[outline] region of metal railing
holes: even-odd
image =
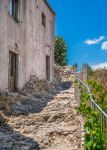
[[[106,140],[106,142],[104,146],[104,150],[107,150],[107,113],[103,111],[101,107],[93,100],[93,95],[91,93],[89,86],[81,80],[77,74],[78,73],[68,71],[68,72],[71,76],[72,73],[75,77],[76,82],[77,80],[78,85],[81,84],[84,88],[86,93],[88,93],[89,97],[88,105],[89,103],[89,105],[92,109],[93,110],[97,111],[99,114],[99,119],[98,117],[101,127],[101,129],[105,136]],[[78,104],[79,106],[81,102],[80,95],[80,91],[78,87],[76,90],[76,97],[77,95],[76,99],[78,100]]]

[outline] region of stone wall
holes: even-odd
[[[42,0],[20,0],[19,13],[19,22],[16,22],[11,16],[9,12],[9,0],[0,0],[0,91],[8,90],[8,83],[9,53],[10,51],[16,53],[14,54],[18,54],[18,88],[21,89],[30,78],[31,75],[35,75],[41,79],[46,79],[46,55],[50,55],[50,81],[52,81],[54,76],[54,71],[53,67],[54,59],[53,41],[54,37],[54,14],[46,3]],[[42,25],[41,20],[41,12],[45,13],[46,17],[46,28]]]

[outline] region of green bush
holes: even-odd
[[[100,106],[103,110],[107,112],[107,93],[101,85],[94,81],[87,81],[88,84],[91,90],[92,95],[93,93],[93,98]]]
[[[54,53],[55,57],[55,62],[62,66],[68,65],[67,64],[67,46],[63,38],[59,36],[56,36],[54,43],[55,51]]]
[[[81,103],[79,109],[78,107],[78,111],[85,117],[84,132],[85,130],[84,141],[84,146],[85,150],[103,150],[103,148],[105,141],[104,135],[102,131],[101,130],[101,126],[98,118],[99,116],[98,112],[97,111],[93,111],[89,105],[88,106],[89,95],[84,93],[82,93],[81,96]]]

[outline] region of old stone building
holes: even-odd
[[[49,5],[45,0],[0,0],[0,91],[14,91],[18,89],[21,89],[30,78],[31,75],[35,75],[41,79],[46,79],[50,81],[54,80],[53,79],[54,69],[53,70],[54,56],[53,44],[54,34],[54,17],[55,15],[53,11]]]

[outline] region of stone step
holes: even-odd
[[[62,95],[58,95],[53,98],[56,100],[62,100],[63,99],[64,100],[69,99],[73,99],[74,98],[73,95],[64,95],[60,94]]]
[[[52,147],[51,147],[47,149],[41,149],[44,150],[78,150],[78,147],[75,145],[68,144],[64,143],[60,143],[59,145]]]
[[[60,93],[65,94],[63,93],[70,94],[74,94],[74,88],[72,88],[68,90],[60,91]]]
[[[5,147],[6,143],[8,143],[14,142],[12,143],[13,147],[12,146],[13,150],[40,150],[38,149],[45,150],[80,150],[81,131],[80,126],[79,115],[78,117],[76,111],[77,103],[74,97],[74,88],[71,87],[70,89],[56,92],[58,93],[54,97],[50,93],[49,95],[47,94],[43,95],[37,99],[37,97],[34,97],[28,100],[21,104],[22,103],[17,103],[17,108],[19,111],[19,107],[21,112],[28,111],[26,115],[22,114],[18,114],[18,116],[13,115],[9,118],[7,123],[10,128],[10,131],[6,132],[6,134],[3,133],[2,138],[5,142],[1,141],[4,145]],[[39,112],[34,111],[40,109],[37,107],[41,107]],[[1,150],[2,150],[1,146],[3,145],[0,145]]]

